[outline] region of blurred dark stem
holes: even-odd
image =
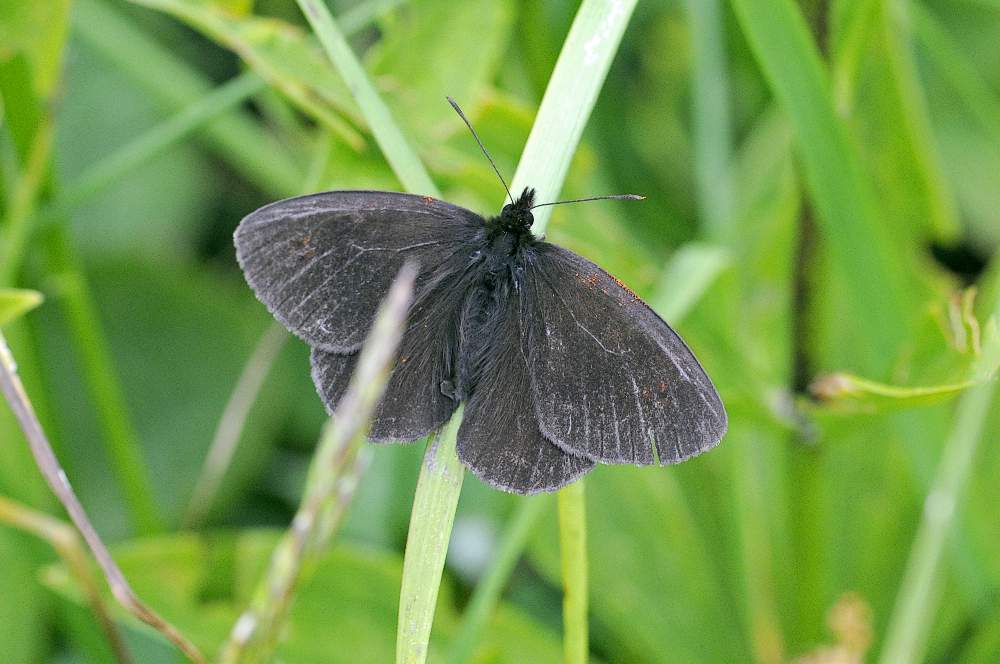
[[[803,205],[801,210],[793,264],[792,303],[791,317],[792,321],[792,392],[797,395],[809,395],[808,387],[812,380],[814,369],[808,343],[808,322],[811,306],[811,295],[810,266],[815,262],[817,245],[817,231],[813,208],[807,197],[803,197]],[[826,0],[814,0],[807,9],[807,14],[817,46],[825,60],[828,56],[828,18],[829,8]]]
[[[796,239],[795,255],[793,259],[791,329],[791,341],[792,357],[791,380],[792,391],[797,395],[809,395],[808,387],[812,380],[814,369],[808,341],[809,335],[809,316],[811,308],[811,291],[810,266],[815,262],[817,245],[817,231],[812,205],[804,199],[799,221],[799,232]]]

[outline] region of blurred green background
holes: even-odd
[[[608,662],[1000,662],[1000,412],[992,395],[998,343],[986,320],[996,310],[1000,197],[1000,4],[992,0],[693,0],[639,3],[569,173],[564,197],[636,191],[645,203],[599,203],[557,209],[546,235],[614,272],[677,326],[712,376],[730,412],[730,433],[715,451],[674,468],[599,467],[587,479],[592,658]],[[307,348],[295,339],[284,345],[254,404],[224,482],[196,522],[184,521],[195,485],[227,401],[271,321],[239,274],[230,237],[240,217],[267,202],[313,189],[399,188],[348,92],[317,46],[293,0],[0,0],[0,203],[0,287],[32,288],[46,295],[42,306],[4,328],[24,381],[73,485],[139,593],[210,653],[222,642],[252,589],[276,535],[294,513],[324,414],[309,379]],[[444,95],[460,102],[505,174],[512,173],[577,5],[560,1],[330,2],[384,98],[449,200],[487,214],[498,211],[503,190]],[[281,653],[284,662],[391,661],[402,552],[423,445],[370,448],[370,465],[335,547],[301,590]],[[52,547],[14,527],[7,507],[0,511],[0,652],[8,663],[111,661],[101,630]],[[474,655],[474,662],[559,661],[561,593],[554,501],[549,499]],[[431,645],[431,662],[444,657],[477,580],[490,569],[498,538],[523,499],[490,490],[469,474],[463,489]],[[64,518],[37,472],[8,409],[0,407],[0,496]],[[137,662],[181,661],[155,634],[120,615]]]

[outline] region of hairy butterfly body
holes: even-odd
[[[597,463],[674,464],[715,446],[727,428],[727,417],[719,395],[697,360],[677,334],[625,286],[585,258],[532,236],[534,192],[528,189],[489,220],[465,209],[428,197],[377,191],[338,191],[293,198],[263,207],[244,218],[235,234],[238,259],[253,290],[276,318],[311,346],[312,377],[329,412],[343,393],[378,304],[405,259],[417,261],[420,271],[398,358],[369,434],[376,441],[414,441],[444,424],[462,401],[466,405],[456,444],[460,459],[472,472],[496,488],[522,494],[556,490],[588,472]]]

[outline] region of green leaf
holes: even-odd
[[[115,547],[113,553],[136,592],[209,653],[213,653],[228,633],[260,577],[279,535],[275,530],[199,535],[185,533],[133,541]],[[291,662],[340,662],[381,664],[393,660],[395,624],[402,562],[397,554],[341,543],[323,556],[297,595],[277,660]],[[516,664],[527,660],[556,661],[560,650],[556,636],[509,605],[502,605],[473,661],[497,664]],[[455,628],[456,616],[450,582],[446,578],[441,587],[429,661],[438,661]],[[42,581],[63,599],[79,605],[84,599],[61,563],[45,569]],[[132,638],[160,639],[119,610],[117,617],[132,633]]]
[[[500,65],[509,37],[513,13],[509,1],[470,0],[457,3],[450,0],[421,1],[417,9],[391,14],[381,21],[382,38],[373,46],[366,59],[368,69],[407,135],[415,137],[418,143],[432,145],[457,128],[462,134],[466,133],[465,127],[445,99],[451,95],[469,116]]]
[[[357,107],[341,77],[335,72],[318,46],[298,27],[277,19],[253,16],[239,16],[208,0],[131,0],[136,3],[171,14],[236,53],[263,78],[282,92],[305,112],[324,124],[354,148],[362,148],[364,140],[353,125],[361,121]]]
[[[48,0],[44,2],[0,2],[0,61],[8,60],[17,52],[25,53],[32,67],[35,92],[46,98],[54,92],[61,72],[62,52],[68,32],[71,0]]]
[[[399,127],[386,104],[381,98],[346,37],[324,4],[317,0],[298,0],[299,5],[320,41],[327,56],[349,88],[371,129],[375,140],[396,176],[409,193],[439,196],[439,191],[417,155],[409,137]]]
[[[106,59],[141,88],[145,98],[171,113],[190,106],[211,89],[211,78],[192,67],[170,49],[159,45],[154,37],[138,27],[117,10],[98,0],[76,0],[74,34],[89,49]],[[222,156],[227,163],[262,190],[273,196],[289,196],[300,192],[303,175],[299,165],[279,138],[264,130],[248,111],[234,110],[207,126],[204,133],[205,142]],[[92,132],[99,138],[102,132]],[[78,132],[69,135],[76,139]]]
[[[92,263],[89,270],[94,299],[129,412],[133,415],[145,467],[153,482],[158,508],[175,519],[181,514],[233,383],[268,317],[242,284],[219,282],[211,273],[168,265],[133,261]],[[100,438],[100,428],[80,376],[72,349],[66,345],[67,330],[56,306],[40,310],[36,330],[45,372],[51,382],[54,426],[64,440],[60,453],[82,501],[90,507],[98,530],[109,536],[122,536],[127,525],[120,496],[108,478],[112,474],[105,454],[95,454],[92,442]],[[280,363],[267,386],[272,397],[262,401],[254,411],[242,442],[245,452],[238,459],[219,505],[229,504],[266,463],[265,440],[274,433],[289,398],[305,393],[315,397],[308,378],[288,364],[291,357]],[[53,297],[60,297],[58,281]]]
[[[0,327],[21,316],[40,305],[43,299],[42,295],[39,291],[7,288],[0,288]]]

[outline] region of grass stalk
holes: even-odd
[[[5,222],[2,227],[5,231],[0,253],[0,287],[9,287],[15,285],[35,221],[34,211],[39,193],[44,183],[48,169],[54,134],[54,128],[50,117],[46,116],[39,123],[32,140],[24,167],[17,181]]]
[[[692,115],[694,154],[694,171],[697,189],[697,202],[700,216],[708,237],[717,241],[725,234],[732,213],[733,189],[731,174],[732,144],[728,94],[729,90],[725,46],[725,37],[720,0],[686,0],[686,6],[691,34],[691,44],[694,51],[692,61]]]
[[[464,477],[464,468],[459,461],[455,450],[457,431],[461,422],[461,407],[445,427],[432,437],[425,454],[415,494],[405,552],[398,621],[396,660],[398,664],[420,664],[426,661],[431,629],[448,546],[459,496]]]
[[[560,490],[557,495],[559,522],[559,533],[563,582],[564,661],[568,664],[585,664],[589,659],[588,620],[588,579],[586,541],[586,515],[584,481],[580,480]]]
[[[916,310],[914,290],[910,286],[909,261],[901,244],[889,237],[889,229],[880,218],[875,192],[864,171],[859,152],[835,110],[827,72],[798,5],[791,0],[732,0],[733,9],[755,56],[777,99],[787,114],[795,132],[797,148],[810,197],[817,212],[816,222],[829,248],[830,257],[844,278],[844,288],[865,323],[863,330],[850,330],[852,334],[863,334],[868,341],[857,349],[858,367],[884,378],[913,323],[912,312]]]
[[[127,506],[138,530],[146,534],[163,530],[163,520],[153,496],[152,483],[126,402],[123,389],[119,381],[88,282],[71,245],[68,230],[63,223],[53,228],[48,241],[48,249],[53,265],[51,276],[57,292],[57,301],[64,311],[71,333],[70,337],[81,360],[85,380],[92,397],[97,417],[103,433],[102,440]]]
[[[278,322],[272,322],[262,336],[246,364],[226,405],[221,416],[183,519],[184,526],[190,528],[200,525],[206,517],[233,459],[252,407],[258,397],[271,368],[290,335]],[[329,131],[322,133],[320,140],[316,141],[313,158],[307,171],[304,193],[313,191],[320,186],[322,175],[329,160],[332,136]]]
[[[261,338],[244,368],[226,405],[215,431],[209,451],[187,507],[182,523],[185,528],[195,528],[203,523],[213,504],[215,497],[232,460],[251,408],[256,400],[273,364],[289,336],[283,327],[276,322],[272,322]]]
[[[335,67],[346,82],[366,119],[378,145],[405,189],[411,193],[439,196],[441,195],[419,158],[388,109],[324,3],[320,0],[296,0]]]
[[[304,569],[320,555],[341,521],[357,487],[364,464],[359,452],[365,440],[374,410],[383,394],[403,331],[405,318],[411,301],[416,269],[413,264],[405,264],[379,310],[347,390],[327,425],[312,463],[303,498],[292,524],[274,550],[268,570],[256,589],[250,605],[237,621],[225,646],[220,661],[225,664],[270,662]]]
[[[952,429],[945,443],[935,478],[925,499],[921,518],[896,602],[886,633],[886,640],[880,660],[881,664],[903,664],[924,660],[933,620],[939,606],[945,571],[943,564],[945,547],[960,512],[965,491],[997,390],[997,380],[992,380],[968,389],[959,400]],[[981,373],[995,366],[1000,347],[995,340],[975,361],[973,373]],[[1000,317],[1000,295],[994,304],[991,325],[995,334],[997,321]]]

